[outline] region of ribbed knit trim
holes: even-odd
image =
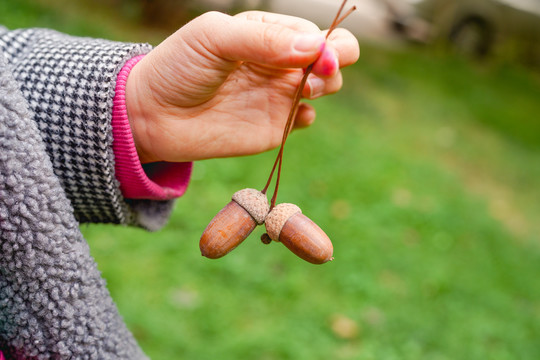
[[[113,104],[112,124],[113,132],[113,149],[115,156],[115,165],[116,177],[120,184],[120,189],[125,198],[159,200],[167,200],[179,197],[185,193],[190,179],[192,168],[192,162],[176,163],[163,162],[146,164],[144,170],[138,156],[133,137],[128,117],[126,104],[125,91],[128,76],[131,70],[145,55],[140,55],[128,60],[119,73],[117,79]]]

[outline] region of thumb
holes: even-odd
[[[285,24],[271,23],[239,17],[233,17],[217,12],[203,14],[198,21],[194,21],[190,30],[198,34],[192,38],[198,40],[204,47],[214,55],[230,61],[240,61],[251,62],[269,66],[285,68],[294,67],[306,67],[317,59],[324,47],[325,37],[319,30],[309,31],[301,31],[292,29]]]

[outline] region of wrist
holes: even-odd
[[[136,147],[131,123],[128,117],[126,97],[127,80],[136,65],[143,56],[139,56],[129,59],[118,74],[113,102],[112,127],[114,141],[112,145],[115,157],[115,175],[120,184],[120,189],[124,197],[134,199],[166,200],[181,196],[185,191],[189,182],[192,164],[187,162],[179,163],[156,162],[142,166],[139,152]]]
[[[148,146],[152,144],[148,141],[148,125],[149,113],[153,112],[146,109],[150,104],[149,98],[152,94],[140,77],[144,76],[140,73],[142,58],[136,59],[131,59],[135,61],[129,70],[125,85],[125,105],[134,143],[139,159],[142,164],[159,161],[156,157],[150,153]]]

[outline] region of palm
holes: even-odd
[[[185,87],[190,88],[189,97],[185,97],[181,92],[165,93],[161,95],[165,102],[172,105],[168,112],[170,116],[160,117],[157,121],[160,132],[155,134],[154,144],[167,144],[169,140],[166,135],[173,137],[169,141],[177,141],[178,133],[189,131],[199,134],[199,138],[190,140],[189,145],[166,152],[155,147],[155,151],[162,154],[161,158],[176,160],[175,153],[190,159],[199,159],[250,154],[264,151],[276,146],[282,135],[284,125],[291,107],[293,95],[301,77],[301,70],[277,70],[245,63],[235,69],[227,76],[223,75],[226,80],[220,84],[213,81],[216,77],[215,69],[204,85],[184,84]],[[197,155],[190,153],[196,149]],[[168,144],[166,149],[172,148]]]
[[[287,117],[292,105],[292,99],[301,77],[301,70],[277,70],[265,68],[252,64],[244,64],[233,73],[214,96],[217,104],[214,110],[218,115],[224,126],[236,128],[236,136],[243,139],[251,137],[253,141],[275,143],[275,136],[281,137]],[[225,118],[220,114],[228,114]]]

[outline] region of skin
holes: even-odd
[[[136,146],[141,162],[167,161],[176,162],[255,154],[277,147],[280,143],[284,126],[292,104],[292,98],[305,67],[316,61],[314,68],[302,93],[304,98],[312,99],[339,91],[342,85],[341,68],[357,61],[359,54],[358,42],[351,32],[337,28],[325,42],[325,32],[309,21],[294,17],[262,12],[251,11],[232,16],[214,12],[206,13],[185,25],[145,56],[131,71],[126,86],[126,104]],[[312,106],[302,103],[295,120],[295,129],[309,126],[315,120],[315,111]]]

